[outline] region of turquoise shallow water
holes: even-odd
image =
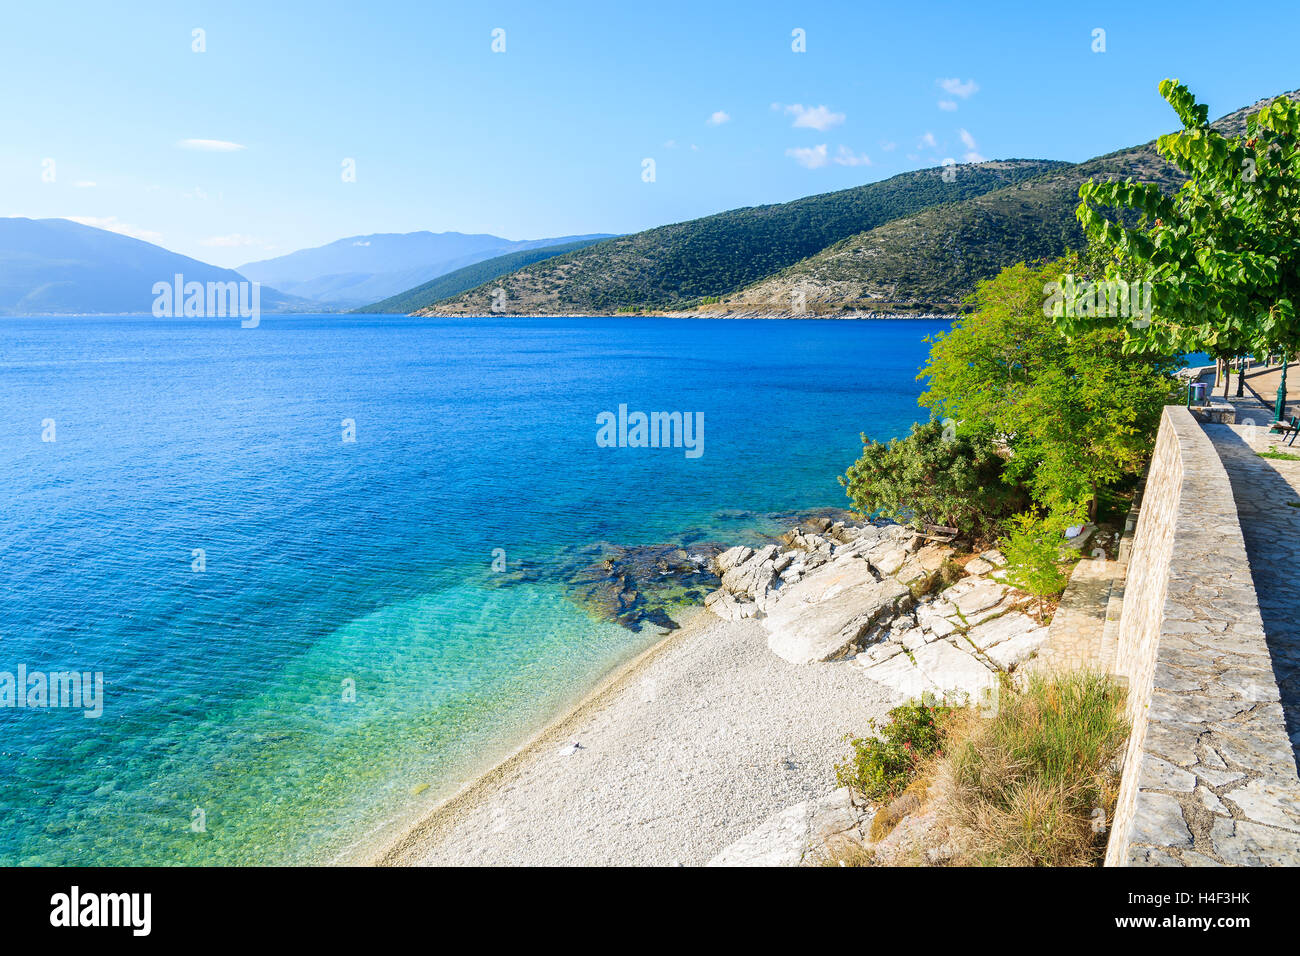
[[[916,370],[940,321],[788,322],[639,319],[449,320],[383,316],[270,316],[248,331],[229,321],[119,316],[0,318],[0,670],[103,671],[106,704],[99,720],[61,709],[0,709],[0,862],[61,864],[319,862],[344,857],[386,824],[413,816],[578,696],[611,667],[657,639],[589,619],[554,582],[491,587],[494,551],[545,566],[561,549],[603,540],[625,545],[702,537],[734,541],[754,530],[754,514],[846,503],[834,477],[858,454],[860,430],[880,439],[902,433],[918,416]],[[682,449],[598,448],[596,415],[619,408],[704,413],[704,455],[691,460]],[[343,419],[355,421],[355,442],[343,442]],[[194,549],[204,550],[206,570],[192,570]]]

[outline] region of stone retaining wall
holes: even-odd
[[[1186,407],[1166,407],[1140,507],[1119,629],[1118,672],[1128,680],[1130,713],[1133,723],[1106,860],[1106,865],[1268,864],[1296,860],[1295,834],[1274,829],[1270,814],[1279,794],[1296,788],[1296,772],[1231,486],[1214,446]]]

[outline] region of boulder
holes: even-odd
[[[758,607],[746,596],[740,596],[728,591],[720,589],[708,594],[703,601],[707,608],[722,619],[734,622],[755,616],[758,612]]]
[[[940,570],[954,552],[954,548],[940,544],[928,544],[918,550],[915,555],[915,559],[922,568],[928,573],[934,573]]]
[[[998,582],[982,580],[973,587],[959,595],[954,603],[962,616],[968,619],[979,612],[994,607],[1003,597],[1007,590],[1006,586]]]
[[[938,638],[947,637],[956,630],[956,625],[947,618],[937,617],[927,625],[927,630]]]
[[[1019,634],[992,646],[985,655],[1002,670],[1011,671],[1033,656],[1048,640],[1048,627],[1036,627],[1029,631]]]
[[[1034,630],[1037,626],[1033,619],[1022,613],[1011,612],[973,627],[967,632],[967,639],[982,651],[998,643]]]
[[[720,575],[746,562],[754,553],[753,549],[745,546],[736,546],[720,553],[715,559],[715,567]]]
[[[982,558],[977,557],[969,561],[964,567],[965,572],[969,575],[978,576],[987,574],[994,569],[994,565]]]
[[[883,617],[894,614],[910,600],[910,591],[898,581],[887,579],[836,590],[832,596],[813,603],[795,600],[787,593],[769,607],[763,624],[769,632],[768,645],[773,652],[791,663],[806,664],[833,660],[847,656],[858,646],[872,625]],[[824,572],[816,576],[811,576],[791,587],[790,591],[817,583],[816,579],[828,575]]]
[[[891,542],[872,549],[867,553],[867,558],[881,575],[892,575],[902,567],[908,558],[908,552],[903,548]]]
[[[935,693],[939,691],[938,686],[919,669],[908,654],[901,653],[901,645],[891,645],[900,648],[900,653],[872,661],[869,654],[858,657],[855,662],[864,669],[865,676],[893,691],[895,699],[900,701],[918,698],[927,693]]]
[[[707,865],[713,867],[817,865],[861,847],[864,839],[865,809],[856,805],[848,788],[842,788],[827,796],[802,802],[773,814],[758,827],[717,854]]]
[[[972,654],[946,641],[937,641],[924,646],[912,654],[917,668],[948,700],[961,704],[963,696],[970,702],[978,701],[999,683],[995,672]]]

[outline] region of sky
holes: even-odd
[[[62,3],[48,0],[0,9],[0,216],[63,217],[118,231],[221,266],[233,266],[360,234],[425,230],[491,233],[513,239],[628,232],[720,211],[846,188],[951,159],[1045,158],[1077,161],[1151,139],[1175,125],[1156,87],[1164,76],[1180,77],[1215,116],[1300,85],[1295,52],[1300,42],[1300,3],[1254,4],[1249,15],[1231,4],[850,2],[397,2]]]

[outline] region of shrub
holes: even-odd
[[[956,527],[965,535],[976,536],[991,533],[1000,520],[1022,508],[1027,500],[1022,490],[1003,481],[1003,459],[999,456],[991,436],[982,431],[961,432],[935,419],[914,425],[909,436],[886,443],[873,442],[863,435],[863,454],[839,480],[857,510],[866,515],[883,517],[920,526],[925,523]]]
[[[1007,561],[1007,581],[1037,598],[1039,622],[1043,621],[1044,599],[1062,592],[1069,577],[1061,567],[1063,553],[1059,530],[1054,523],[1043,520],[1031,513],[1015,516],[1010,534],[1002,540],[1001,546]]]
[[[876,800],[894,796],[904,790],[913,779],[922,761],[938,753],[944,734],[944,726],[952,711],[949,707],[929,704],[925,701],[913,701],[890,710],[887,721],[882,725],[873,720],[870,725],[877,736],[849,740],[855,753],[836,767],[837,786],[851,786],[868,799]]]
[[[1123,689],[1106,676],[1082,672],[1050,678],[1035,676],[1023,692],[1004,694],[993,719],[975,726],[969,738],[951,745],[942,768],[945,817],[960,830],[968,862],[992,865],[1097,865],[1101,859],[1118,788],[1117,760],[1129,734]]]

